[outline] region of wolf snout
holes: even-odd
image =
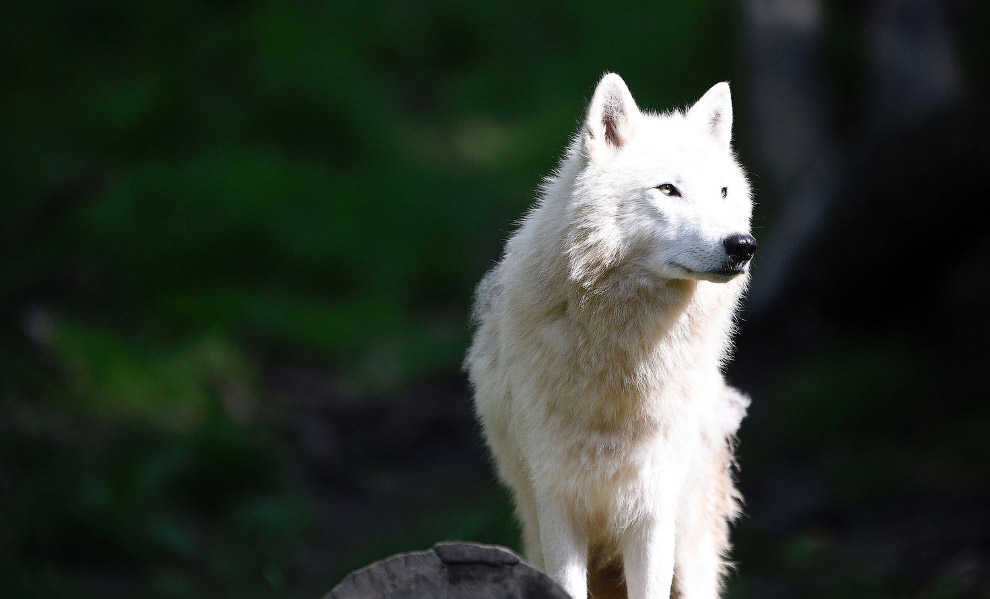
[[[736,234],[728,237],[723,240],[723,245],[730,261],[741,264],[750,260],[753,256],[757,248],[757,243],[754,237],[748,234]]]

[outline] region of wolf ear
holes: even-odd
[[[598,160],[607,160],[628,142],[634,131],[640,112],[623,79],[614,73],[607,73],[598,84],[589,107],[584,138],[585,146],[591,159]]]
[[[688,111],[686,116],[688,120],[694,122],[726,149],[730,148],[732,121],[732,108],[729,84],[725,82],[720,82],[711,87]]]

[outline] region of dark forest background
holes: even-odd
[[[978,0],[933,1],[701,0],[633,7],[589,2],[106,2],[14,0],[0,12],[0,597],[319,597],[351,570],[391,554],[456,539],[519,546],[507,496],[493,481],[459,367],[470,336],[468,316],[471,292],[576,128],[597,80],[606,69],[622,74],[641,106],[662,109],[688,105],[718,80],[733,84],[736,147],[756,189],[755,233],[761,244],[729,379],[755,398],[741,432],[740,465],[747,513],[738,526],[729,597],[990,597],[990,404],[986,385],[990,238],[987,218],[989,10]]]

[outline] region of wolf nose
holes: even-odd
[[[757,246],[756,240],[752,235],[746,234],[735,234],[724,239],[723,244],[726,251],[729,257],[732,261],[740,263],[745,262],[751,259],[755,253]]]

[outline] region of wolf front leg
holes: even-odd
[[[735,436],[751,402],[749,395],[726,384],[718,400],[718,407],[712,411],[723,415],[721,430],[714,433],[714,440],[698,458],[694,481],[686,488],[677,521],[675,559],[675,587],[680,599],[711,599],[719,597],[722,590],[724,575],[728,565],[726,558],[729,548],[729,524],[739,516],[740,497],[735,488],[732,473],[734,460],[733,453]]]
[[[536,567],[545,571],[546,566],[542,548],[539,525],[540,521],[535,493],[532,485],[529,480],[521,476],[519,482],[514,486],[516,511],[519,520],[522,526],[522,531],[524,554],[527,560]]]
[[[628,599],[658,599],[670,597],[674,565],[675,520],[673,512],[668,510],[661,514],[645,518],[630,529],[624,539],[622,549]]]
[[[588,545],[585,535],[580,533],[559,502],[550,497],[543,496],[538,499],[537,506],[539,525],[539,535],[545,564],[546,572],[555,580],[575,599],[587,599]]]
[[[730,468],[731,461],[730,447],[726,442],[719,453],[713,453],[705,468],[705,475],[699,478],[697,484],[687,491],[677,523],[675,566],[676,575],[675,586],[681,599],[715,599],[721,595],[723,579],[727,564],[724,558],[729,548],[729,523],[737,516],[739,508]]]

